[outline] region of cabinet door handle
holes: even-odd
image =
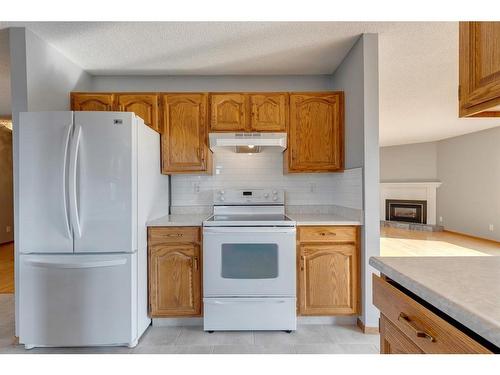
[[[300,269],[303,271],[305,268],[305,256],[301,256],[301,265]]]
[[[412,330],[416,336],[416,337],[429,339],[431,342],[435,342],[436,340],[433,336],[426,332],[417,328],[407,315],[405,313],[401,312],[398,317],[398,321],[399,321],[404,324]]]
[[[194,267],[196,271],[197,269],[198,271],[199,267],[198,257],[194,257]]]

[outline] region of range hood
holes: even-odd
[[[287,148],[287,133],[209,133],[209,143],[211,151],[215,151],[219,148],[230,148],[239,153],[256,153],[261,152],[264,148],[271,149],[282,152]]]

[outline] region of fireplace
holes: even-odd
[[[414,223],[427,224],[427,200],[410,200],[390,199],[386,199],[386,220],[391,221],[397,221]]]

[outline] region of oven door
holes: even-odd
[[[204,297],[239,297],[252,296],[256,297],[269,296],[296,296],[296,258],[295,254],[296,228],[262,227],[211,227],[203,229],[203,279]]]

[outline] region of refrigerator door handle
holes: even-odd
[[[33,259],[25,260],[25,264],[36,267],[44,268],[67,269],[97,268],[100,267],[110,267],[123,265],[127,263],[127,258],[117,258],[119,259],[96,261],[85,261],[81,262],[75,261],[66,262],[58,261],[49,261],[37,260]]]
[[[66,133],[64,150],[62,167],[63,173],[62,172],[63,179],[62,177],[63,187],[63,208],[64,212],[65,226],[68,238],[72,239],[72,234],[71,229],[68,209],[67,204],[67,173],[66,175],[67,164],[68,152],[72,127],[73,126],[69,125]]]
[[[74,234],[76,238],[81,238],[81,229],[78,210],[77,183],[77,174],[78,156],[81,137],[82,130],[81,126],[76,125],[76,128],[72,142],[70,150],[69,178],[69,201],[71,222],[73,229]]]

